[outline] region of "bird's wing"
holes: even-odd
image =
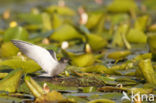
[[[39,46],[33,44],[18,40],[12,40],[13,44],[19,48],[22,53],[23,53],[30,58],[37,62],[42,68],[43,69],[47,72],[48,72],[52,71],[48,69],[52,69],[56,67],[55,66],[59,63],[58,62],[55,55],[56,55],[54,51],[53,52],[53,56],[54,54],[55,58],[52,56],[51,55],[49,51]]]
[[[57,60],[56,55],[56,53],[52,50],[48,50],[52,57],[56,60]]]

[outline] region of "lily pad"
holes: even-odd
[[[88,34],[86,35],[87,37],[88,42],[91,47],[92,50],[94,51],[98,51],[104,49],[104,47],[108,46],[107,45],[107,41],[102,37],[98,35],[94,34]]]
[[[148,83],[155,84],[156,84],[156,75],[154,71],[152,66],[151,61],[150,59],[144,59],[146,60],[141,60],[139,63],[139,67],[141,71],[142,72],[144,77]]]
[[[42,16],[40,14],[28,13],[25,13],[18,15],[19,19],[23,22],[25,22],[29,24],[33,24],[38,25],[42,24]]]
[[[114,101],[107,99],[96,99],[98,100],[93,100],[87,103],[116,103]]]
[[[93,29],[100,21],[103,16],[103,14],[101,13],[89,13],[88,16],[89,17],[87,22],[86,27],[89,29]]]
[[[156,34],[149,34],[148,37],[147,41],[148,43],[149,49],[150,47],[150,51],[152,54],[152,58],[156,59],[156,44],[155,46],[156,42]]]
[[[24,28],[20,27],[10,27],[12,28],[8,28],[5,32],[4,37],[4,41],[9,41],[13,39],[27,40],[29,35],[28,34],[28,33]]]
[[[84,36],[80,34],[73,26],[68,24],[65,24],[63,25],[58,28],[57,27],[57,31],[56,29],[53,34],[51,34],[50,38],[51,40],[60,41],[65,41],[77,39],[82,39],[83,37]]]
[[[137,10],[137,6],[135,2],[133,1],[135,0],[127,0],[125,1],[121,0],[114,0],[108,7],[108,9],[107,7],[108,11],[117,13],[122,12],[130,12],[130,10],[132,10],[136,11]]]
[[[2,66],[5,65],[3,66],[8,66],[14,69],[21,68],[25,71],[23,72],[30,73],[40,70],[41,68],[37,63],[32,60],[23,61],[21,58],[12,58],[14,59],[3,60],[5,61],[0,61],[0,65]]]
[[[58,28],[59,27],[63,24],[63,18],[61,18],[61,16],[57,13],[53,13],[52,18],[52,25],[54,29]]]
[[[117,51],[113,52],[109,54],[108,55],[107,57],[112,59],[119,60],[120,60],[131,54],[131,51]]]
[[[94,64],[95,60],[95,58],[93,54],[87,53],[89,54],[76,55],[71,57],[71,63],[74,65],[82,67],[87,66]]]
[[[53,6],[49,6],[46,10],[47,12],[52,13],[56,12],[62,15],[74,16],[75,14],[75,12],[71,9],[67,7],[62,7],[51,5]]]
[[[4,79],[0,81],[0,90],[2,91],[15,92],[17,90],[21,77],[23,73],[23,70],[21,69],[17,69],[13,71],[7,75]]]
[[[19,50],[16,48],[18,47],[16,47],[10,42],[6,42],[2,44],[1,47],[1,57],[9,57],[17,55],[17,54]]]
[[[48,13],[42,13],[42,22],[43,28],[42,26],[43,30],[44,31],[50,31],[52,28],[51,21],[50,17]]]
[[[144,32],[137,29],[130,29],[130,30],[126,37],[127,37],[127,40],[132,43],[146,43],[147,39],[147,37]]]

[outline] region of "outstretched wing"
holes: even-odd
[[[48,50],[52,57],[56,60],[57,60],[56,55],[56,53],[52,50]]]
[[[57,59],[53,57],[49,51],[39,46],[26,42],[18,40],[12,40],[13,44],[20,49],[20,51],[30,58],[37,62],[42,68],[43,69],[47,72],[49,73],[51,70],[49,70],[55,68],[55,67],[58,63]],[[55,54],[56,55],[54,51],[53,50],[53,54],[56,58]]]

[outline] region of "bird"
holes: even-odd
[[[35,61],[46,73],[40,76],[44,76],[51,77],[56,76],[62,72],[63,72],[67,64],[67,61],[64,61],[63,59],[59,61],[57,60],[55,51],[51,50],[48,50],[44,48],[37,45],[34,45],[34,44],[19,40],[11,40],[12,43],[18,48],[19,48],[20,51],[28,57]]]

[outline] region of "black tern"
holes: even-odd
[[[66,63],[62,62],[63,61],[58,61],[56,57],[56,53],[52,50],[46,50],[45,48],[29,43],[24,41],[18,40],[11,40],[14,45],[19,48],[20,51],[27,56],[39,64],[41,67],[41,68],[47,73],[41,76],[49,76],[47,77],[51,76],[49,77],[55,76],[64,71],[65,67],[66,67]]]

